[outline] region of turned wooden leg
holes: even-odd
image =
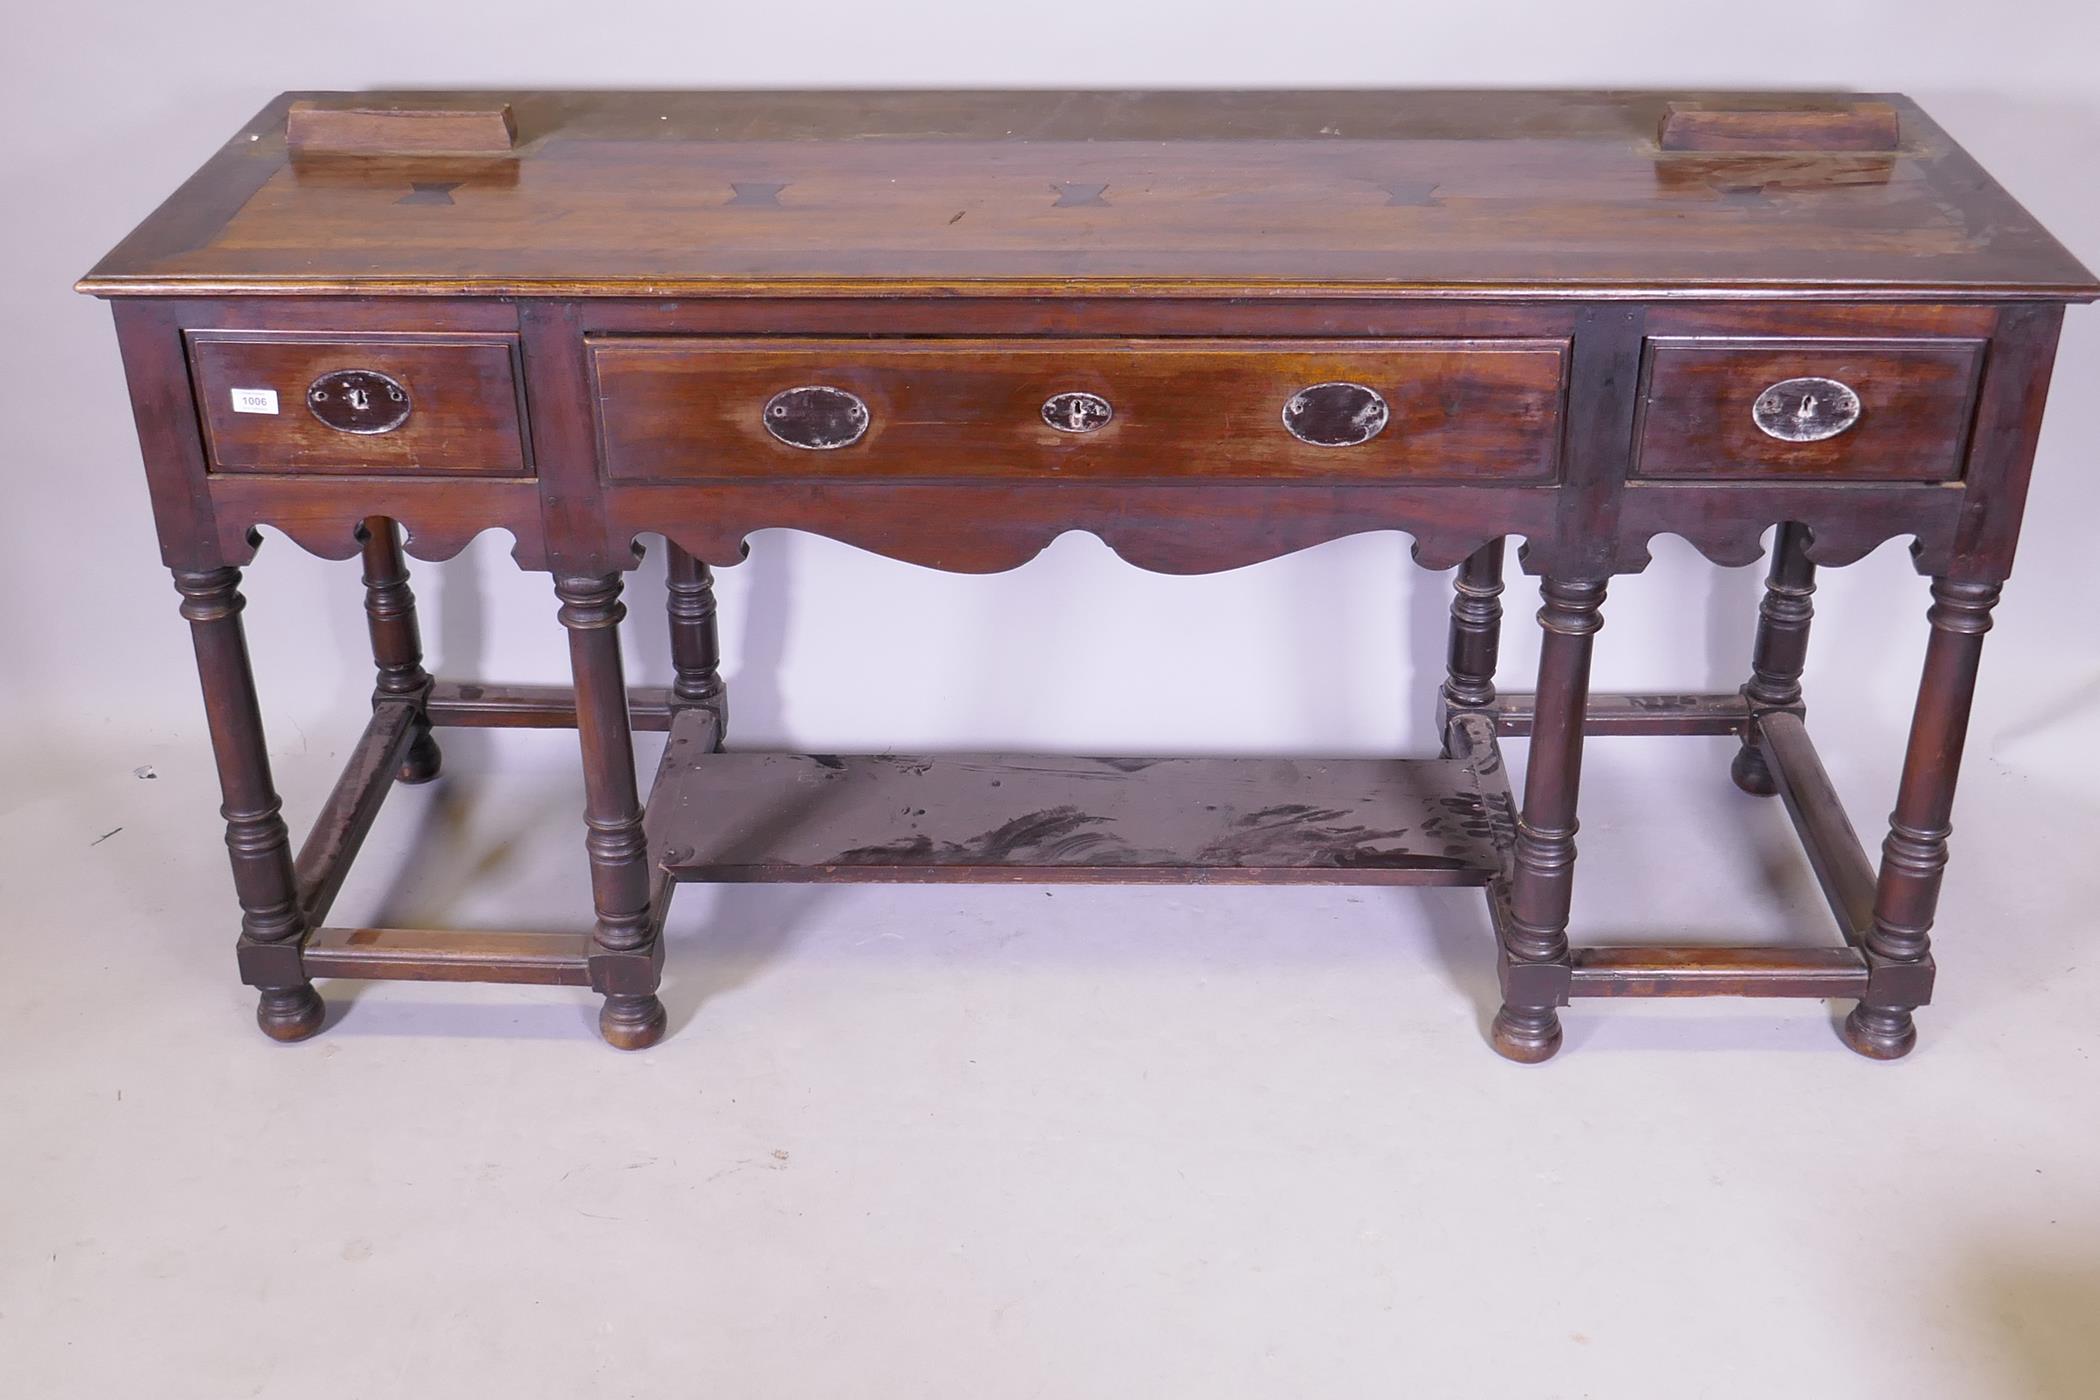
[[[1864,938],[1870,966],[1868,993],[1844,1022],[1844,1039],[1857,1052],[1875,1059],[1896,1059],[1908,1053],[1916,1042],[1912,1011],[1930,997],[1932,974],[1929,937],[1946,862],[1952,805],[1982,647],[2001,585],[1935,579],[1928,617],[1931,631],[1894,812],[1883,848],[1872,925]]]
[[[223,800],[222,808],[236,894],[242,913],[238,955],[244,980],[259,989],[258,1024],[273,1039],[296,1042],[313,1034],[322,1025],[324,1006],[300,968],[300,949],[307,930],[280,800],[275,791],[240,614],[239,570],[229,567],[203,571],[174,571],[174,581],[182,597],[181,612],[190,624]]]
[[[712,710],[716,717],[717,749],[721,746],[728,725],[726,686],[719,673],[721,655],[713,579],[710,568],[673,543],[667,542],[667,611],[675,676],[672,699],[673,708],[695,706]]]
[[[1764,712],[1783,710],[1799,713],[1802,707],[1802,685],[1815,589],[1815,566],[1805,556],[1810,534],[1803,525],[1789,523],[1778,526],[1753,648],[1752,677],[1742,689],[1751,717],[1730,771],[1737,786],[1749,794],[1771,796],[1779,789],[1758,745],[1755,730],[1757,717]]]
[[[1600,628],[1605,583],[1544,580],[1539,620],[1544,630],[1521,816],[1518,820],[1502,949],[1503,1003],[1490,1032],[1497,1052],[1526,1064],[1546,1060],[1558,1050],[1562,1035],[1556,1008],[1565,1003],[1571,963],[1566,932],[1572,893],[1578,793],[1593,637]]]
[[[419,627],[396,522],[389,518],[374,516],[363,522],[363,563],[369,633],[376,669],[375,699],[412,699],[421,702],[427,695],[432,679],[423,667]],[[432,781],[440,772],[441,756],[428,719],[419,712],[412,739],[397,776],[400,782],[414,784]]]
[[[1493,705],[1502,609],[1504,541],[1498,538],[1468,557],[1457,571],[1451,608],[1446,681],[1442,687],[1440,727],[1447,727],[1452,714],[1483,710]]]
[[[661,954],[650,915],[650,878],[617,627],[624,614],[620,574],[557,578],[560,620],[568,631],[586,795],[586,818],[596,920],[592,968],[593,986],[606,995],[599,1023],[606,1042],[619,1049],[638,1050],[657,1043],[666,1028],[666,1013],[656,994]]]

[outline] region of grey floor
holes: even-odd
[[[202,746],[116,746],[98,761],[44,754],[4,800],[5,977],[0,989],[0,1393],[10,1396],[736,1395],[773,1397],[1718,1396],[2090,1397],[2100,1392],[2100,1070],[2095,1067],[2095,814],[2035,766],[1973,754],[1943,922],[1941,993],[1912,1060],[1876,1066],[1843,1050],[1821,1003],[1581,1004],[1560,1060],[1531,1070],[1502,1063],[1482,1043],[1492,981],[1483,913],[1471,891],[689,888],[672,916],[666,1042],[625,1058],[595,1041],[590,998],[566,991],[331,985],[331,1028],[298,1048],[262,1041],[231,970],[228,885]],[[1591,748],[1577,923],[1591,936],[1777,934],[1824,919],[1779,810],[1727,786],[1723,743],[1614,741]],[[499,776],[483,736],[457,738],[444,784],[396,796],[339,911],[342,919],[580,926],[585,899],[567,735],[528,736]],[[315,737],[279,756],[281,786],[300,821],[332,781],[344,744]],[[1894,755],[1852,761],[1831,757],[1867,831],[1884,808]]]

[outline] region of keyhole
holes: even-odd
[[[1068,406],[1067,417],[1069,427],[1073,431],[1083,431],[1087,426],[1087,407],[1083,401],[1075,401]]]
[[[353,388],[346,389],[346,395],[352,409],[362,412],[368,409],[370,405],[370,400],[368,392],[361,388]]]
[[[1757,428],[1770,437],[1787,442],[1822,442],[1850,430],[1861,417],[1862,403],[1859,393],[1840,381],[1819,377],[1800,377],[1767,386],[1755,401],[1752,416]]]

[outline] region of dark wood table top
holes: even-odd
[[[319,294],[670,296],[710,294],[1359,293],[1462,297],[1771,295],[1922,299],[2093,299],[2100,283],[1912,101],[1898,96],[1568,92],[456,93],[285,94],[270,104],[87,277],[81,288],[100,295]],[[486,153],[413,155],[288,147],[286,114],[301,99],[326,108],[512,109],[516,144]],[[1767,141],[1701,125],[1700,110],[1783,109]],[[1827,145],[1789,129],[1783,110],[1837,113]],[[1885,150],[1844,125],[1846,111],[1880,111],[1894,136]],[[1690,149],[1668,149],[1658,135],[1674,101],[1689,113]]]

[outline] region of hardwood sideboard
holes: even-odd
[[[1934,982],[1930,938],[1978,655],[2014,553],[2064,305],[2100,297],[2100,285],[1913,102],[1897,96],[1685,93],[399,93],[280,96],[79,284],[112,302],[162,550],[194,635],[242,918],[237,959],[268,1035],[297,1041],[323,1024],[314,978],[396,978],[587,986],[602,994],[604,1038],[632,1050],[661,1037],[662,917],[677,881],[1349,882],[1480,886],[1501,960],[1494,1047],[1523,1062],[1551,1056],[1571,997],[1741,995],[1852,1000],[1844,1038],[1869,1057],[1904,1055]],[[710,568],[737,563],[755,529],[811,530],[905,562],[973,574],[1018,567],[1065,530],[1090,530],[1133,565],[1184,574],[1235,568],[1360,531],[1406,531],[1423,567],[1456,570],[1439,755],[1416,760],[1102,759],[792,755],[729,751]],[[1737,735],[1736,784],[1784,800],[1837,922],[1828,939],[1778,947],[1575,946],[1568,936],[1579,778],[1586,735]],[[376,929],[331,925],[330,906],[392,783],[434,778],[444,725],[574,726],[581,742],[595,926],[588,934]],[[240,582],[266,524],[326,558],[361,557],[376,673],[372,720],[303,845],[293,848],[276,794],[241,622]],[[1817,566],[1842,565],[1903,536],[1929,586],[1927,653],[1898,794],[1877,868],[1849,824],[1805,729],[1802,679]],[[1724,566],[1754,562],[1776,526],[1748,681],[1735,694],[1592,695],[1587,678],[1607,587],[1668,531]],[[439,681],[425,672],[404,556],[443,561],[487,529],[507,531],[521,569],[550,575],[573,662],[573,689]],[[641,533],[666,539],[674,686],[628,688],[617,633]],[[1544,596],[1535,692],[1495,686],[1507,538]],[[645,807],[632,730],[669,730]],[[1499,743],[1529,737],[1522,793],[1512,793]]]

